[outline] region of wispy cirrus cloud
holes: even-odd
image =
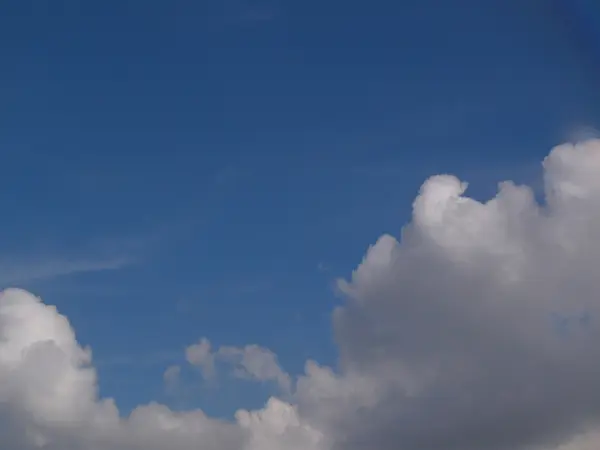
[[[148,231],[139,232],[132,236],[109,237],[95,237],[74,249],[59,243],[45,241],[34,247],[28,246],[17,252],[13,251],[0,252],[0,288],[9,286],[22,285],[52,280],[85,273],[115,271],[146,261],[169,245],[181,239],[185,239],[197,224],[192,221],[178,221],[160,225]]]
[[[95,259],[91,257],[68,257],[47,255],[37,256],[10,258],[10,257],[0,260],[0,285],[5,286],[46,280],[83,273],[116,270],[132,264],[137,261],[134,257],[126,255],[119,255],[112,257],[101,258]]]
[[[41,243],[35,246],[23,246],[21,251],[8,251],[0,252],[0,287],[28,285],[34,283],[45,282],[59,278],[64,278],[85,273],[115,271],[139,263],[148,257],[148,253],[157,247],[161,236],[167,234],[160,229],[159,233],[143,233],[133,237],[103,238],[94,238],[83,245],[74,248],[58,243]]]

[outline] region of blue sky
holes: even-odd
[[[152,399],[175,402],[164,394],[161,375],[166,367],[183,359],[183,348],[204,335],[217,344],[241,345],[250,341],[273,349],[289,372],[299,372],[308,356],[328,364],[336,360],[329,315],[337,300],[330,286],[336,276],[347,276],[371,243],[384,231],[397,235],[409,217],[411,202],[426,176],[451,171],[472,183],[472,195],[484,198],[494,192],[496,182],[506,178],[536,184],[539,160],[578,127],[598,125],[600,114],[600,8],[590,1],[444,0],[302,1],[268,0],[74,1],[41,2],[8,0],[0,5],[0,168],[0,202],[3,207],[0,238],[0,283],[29,288],[68,316],[83,343],[91,345],[98,365],[102,394],[114,396],[125,409]],[[186,401],[219,415],[229,415],[233,406],[254,406],[265,401],[263,389],[227,382],[216,390],[198,389]]]

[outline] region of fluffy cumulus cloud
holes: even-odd
[[[175,412],[157,403],[141,406],[122,418],[111,399],[99,399],[90,350],[80,347],[66,318],[28,292],[9,288],[0,295],[0,439],[5,448],[64,450],[399,450],[506,450],[511,449],[586,450],[600,448],[600,188],[600,140],[591,140],[580,144],[557,146],[544,161],[545,201],[539,205],[528,187],[502,182],[496,197],[482,204],[465,195],[466,184],[450,175],[435,176],[426,181],[414,202],[412,220],[402,229],[401,238],[381,236],[349,279],[338,283],[346,301],[333,313],[333,326],[339,350],[339,364],[333,369],[308,360],[304,374],[292,380],[269,351],[256,346],[212,348],[206,339],[186,349],[187,360],[209,376],[215,372],[215,360],[234,365],[240,375],[262,381],[275,381],[286,392],[286,401],[273,397],[258,411],[239,410],[232,421],[215,420],[200,411]],[[180,368],[173,367],[164,376],[169,383],[177,379]]]
[[[268,349],[255,345],[248,345],[242,348],[233,346],[222,346],[217,350],[211,351],[212,346],[208,338],[202,338],[198,343],[188,346],[185,351],[186,359],[189,364],[198,368],[205,379],[210,379],[215,376],[216,372],[215,366],[216,362],[221,362],[233,367],[233,372],[234,377],[263,382],[275,382],[282,393],[290,394],[291,388],[291,376],[280,367],[276,355]],[[180,366],[171,366],[164,373],[165,382],[172,383],[177,380],[181,369]]]

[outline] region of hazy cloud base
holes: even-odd
[[[238,411],[234,422],[212,419],[200,411],[175,412],[159,404],[140,405],[127,417],[121,417],[112,399],[99,399],[90,350],[81,348],[66,318],[34,296],[18,289],[5,289],[0,298],[0,438],[4,447],[19,450],[42,448],[52,450],[397,450],[493,450],[532,449],[591,450],[600,446],[600,325],[600,139],[558,147],[544,160],[545,202],[537,205],[530,188],[502,182],[497,196],[484,204],[464,196],[466,184],[448,174],[427,179],[414,203],[412,220],[402,231],[400,240],[384,235],[371,248],[349,281],[338,282],[346,302],[333,313],[333,325],[341,359],[336,370],[308,360],[304,375],[293,380],[278,364],[276,356],[258,346],[212,348],[206,338],[187,348],[187,361],[212,377],[217,359],[234,364],[246,378],[275,381],[286,394],[286,401],[272,397],[261,411]],[[169,383],[176,381],[180,368],[169,368],[165,377]]]

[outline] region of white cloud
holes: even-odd
[[[242,348],[230,346],[221,346],[217,354],[218,358],[236,366],[234,373],[237,377],[251,379],[259,381],[274,381],[284,394],[290,392],[291,386],[291,378],[279,365],[276,355],[268,349],[255,345],[248,345]]]
[[[211,350],[211,345],[207,338],[202,338],[199,343],[189,346],[186,350],[186,358],[187,362],[194,366],[199,367],[205,379],[213,378],[215,368],[214,365],[214,356]]]
[[[187,362],[200,369],[205,379],[211,379],[215,374],[215,362],[221,362],[234,367],[233,375],[239,378],[254,380],[263,382],[272,381],[277,384],[282,393],[291,393],[291,377],[279,365],[276,355],[268,349],[255,345],[248,345],[244,347],[222,346],[215,351],[211,351],[212,346],[208,338],[202,338],[199,343],[187,347],[185,351]]]
[[[259,381],[272,381],[276,382],[282,392],[286,393],[290,392],[291,386],[291,378],[279,365],[276,355],[268,349],[255,345],[248,345],[242,348],[231,347],[229,346],[221,347],[218,354],[220,358],[232,364],[238,365],[234,373],[239,377],[253,379]]]
[[[495,198],[483,204],[464,196],[466,184],[448,175],[429,178],[414,203],[412,222],[403,229],[401,241],[385,235],[376,242],[349,280],[338,283],[347,301],[334,312],[333,326],[340,353],[339,367],[335,370],[308,360],[305,373],[290,385],[290,403],[272,397],[260,411],[238,411],[231,423],[210,418],[200,411],[175,412],[159,404],[141,405],[128,417],[120,417],[112,399],[98,399],[96,375],[89,351],[80,347],[66,318],[27,292],[11,289],[0,295],[0,434],[4,446],[11,449],[86,450],[353,450],[374,449],[505,450],[509,449],[590,450],[600,445],[600,321],[600,140],[556,147],[545,161],[546,204],[537,205],[529,188],[504,182]],[[258,346],[226,347],[213,351],[207,339],[187,349],[187,360],[210,374],[216,361],[233,362],[248,376],[276,381],[287,379],[272,353]],[[166,377],[173,380],[180,369],[169,369]]]

